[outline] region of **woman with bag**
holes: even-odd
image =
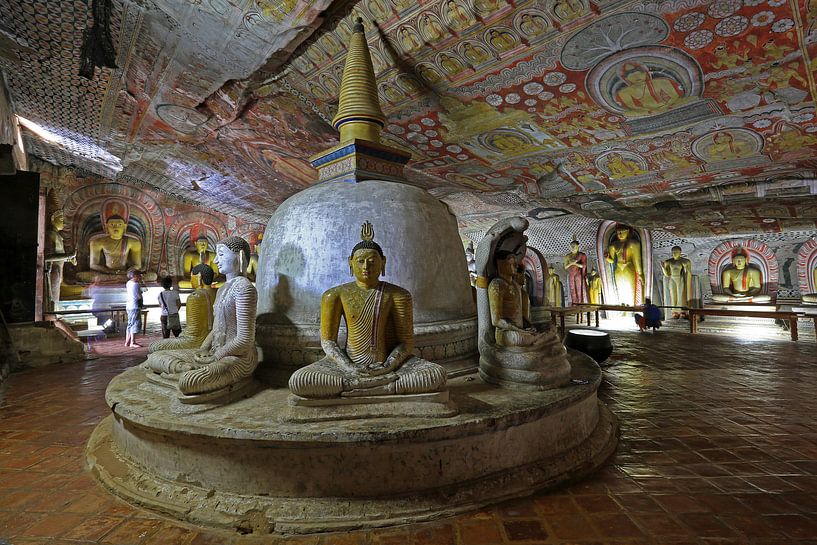
[[[161,315],[160,319],[163,338],[168,339],[172,330],[174,337],[178,337],[182,330],[179,314],[179,309],[181,305],[181,301],[178,291],[172,291],[173,280],[169,275],[163,279],[162,284],[164,291],[160,292],[158,297],[161,308]]]

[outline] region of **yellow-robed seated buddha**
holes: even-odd
[[[529,224],[524,218],[510,218],[499,222],[492,227],[477,247],[477,295],[479,328],[480,376],[487,382],[509,388],[541,390],[558,387],[569,381],[571,369],[564,346],[553,328],[549,327],[541,331],[532,326],[530,319],[530,301],[527,293],[516,274],[519,256],[525,254],[527,237],[522,234]]]
[[[196,279],[194,283],[199,286],[186,300],[186,325],[180,337],[163,339],[150,344],[149,353],[167,350],[187,349],[200,347],[212,329],[213,321],[213,307],[216,296],[216,290],[211,287],[214,280],[214,272],[208,265],[200,264],[195,266],[191,272]]]
[[[84,282],[91,282],[97,279],[104,283],[127,282],[127,269],[142,270],[142,243],[140,239],[127,233],[128,217],[126,205],[118,201],[109,201],[103,205],[101,217],[106,232],[94,235],[89,240],[89,271],[82,271],[77,273],[77,279]],[[157,277],[156,272],[143,272],[142,276],[145,281],[155,281]]]
[[[724,293],[712,295],[712,300],[719,303],[734,302],[767,303],[771,301],[770,295],[761,293],[764,288],[761,270],[755,266],[748,263],[749,257],[747,252],[741,248],[737,248],[732,255],[732,264],[724,269],[721,275],[721,287]]]
[[[215,261],[215,252],[209,249],[209,243],[205,235],[201,235],[196,238],[194,243],[195,247],[186,251],[183,255],[183,272],[185,277],[191,277],[190,281],[183,280],[179,282],[179,287],[186,289],[200,287],[196,284],[197,279],[191,276],[191,272],[197,265],[202,264],[209,266],[213,271],[216,278],[219,274],[219,269]]]
[[[419,358],[414,352],[412,296],[407,290],[379,279],[384,270],[386,259],[381,248],[373,239],[374,234],[371,224],[366,221],[362,230],[362,240],[353,249],[349,259],[349,265],[355,281],[331,288],[323,294],[321,304],[321,344],[326,357],[295,372],[289,380],[289,388],[296,397],[311,399],[352,398],[363,396],[393,396],[441,392],[446,389],[446,375],[442,366]],[[341,318],[345,319],[347,327],[347,341],[345,350],[338,345],[338,336]]]
[[[258,356],[255,344],[255,324],[257,293],[255,288],[243,274],[246,269],[250,246],[240,237],[230,236],[217,244],[215,261],[228,280],[218,291],[213,310],[213,327],[199,348],[160,351],[151,353],[144,365],[170,382],[178,381],[178,390],[187,397],[181,401],[196,403],[197,399],[210,400],[205,394],[214,395],[249,383],[258,362]]]

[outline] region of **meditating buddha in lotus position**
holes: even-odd
[[[367,222],[362,225],[361,241],[354,247],[348,261],[355,281],[331,288],[323,294],[321,304],[321,344],[326,356],[322,359],[295,372],[289,380],[289,387],[295,395],[305,398],[322,398],[426,393],[443,391],[447,382],[443,366],[419,358],[414,353],[412,297],[407,290],[379,279],[384,270],[386,259],[380,246],[373,240],[374,234],[371,224]],[[347,329],[347,342],[345,350],[338,345],[338,335],[341,318],[345,318]]]
[[[763,303],[771,301],[771,297],[761,293],[763,289],[762,273],[756,266],[748,264],[748,254],[743,248],[739,248],[732,254],[732,264],[723,270],[721,277],[723,294],[713,294],[713,302],[742,302]]]
[[[77,273],[77,278],[82,281],[89,282],[97,278],[104,282],[124,282],[128,279],[126,273],[128,269],[142,270],[142,243],[140,239],[127,233],[128,220],[125,205],[115,202],[103,206],[102,217],[105,229],[105,233],[93,235],[89,242],[89,263],[90,271],[84,271]],[[156,273],[142,271],[143,280],[150,281],[155,281],[157,277]]]
[[[530,324],[530,303],[528,295],[523,285],[518,282],[517,269],[517,257],[513,252],[499,250],[495,255],[497,271],[498,275],[490,281],[488,288],[488,295],[491,318],[491,322],[495,329],[495,338],[497,346],[533,346],[544,339],[544,335]]]
[[[247,242],[240,237],[230,236],[217,244],[215,261],[227,280],[217,293],[213,311],[214,317],[212,330],[199,348],[152,352],[145,363],[146,367],[169,378],[177,374],[179,391],[187,396],[217,391],[249,378],[256,368],[258,361],[255,343],[256,289],[242,273],[246,269],[250,250]]]

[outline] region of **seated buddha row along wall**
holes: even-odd
[[[89,283],[125,284],[127,269],[137,268],[143,271],[143,279],[147,282],[155,281],[159,277],[172,276],[187,282],[183,287],[189,287],[190,270],[199,263],[211,264],[216,241],[236,233],[255,243],[259,241],[264,228],[261,223],[250,223],[234,217],[200,209],[193,204],[178,201],[157,191],[120,183],[111,183],[95,175],[85,175],[68,168],[59,168],[44,164],[40,166],[44,186],[48,188],[46,217],[50,220],[46,241],[46,293],[51,302],[81,297]]]

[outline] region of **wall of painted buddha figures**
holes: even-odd
[[[168,275],[180,280],[189,278],[191,268],[201,261],[209,263],[212,259],[217,241],[235,233],[257,243],[265,226],[200,207],[191,200],[186,201],[150,188],[116,180],[109,180],[83,171],[44,164],[39,165],[43,187],[47,190],[46,222],[54,233],[55,222],[60,223],[63,253],[76,253],[76,263],[64,262],[62,279],[62,299],[73,295],[90,282],[112,283],[122,281],[129,267],[141,268],[148,283]]]

